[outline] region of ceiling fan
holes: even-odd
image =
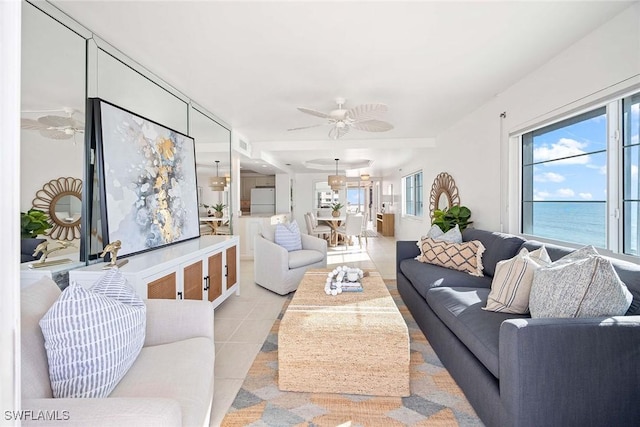
[[[327,119],[327,123],[289,129],[287,131],[292,131],[322,126],[326,124],[330,124],[329,137],[333,139],[337,139],[348,133],[351,128],[363,131],[374,132],[382,132],[391,130],[394,127],[390,123],[380,120],[380,116],[387,112],[387,105],[378,103],[374,104],[364,104],[348,109],[343,108],[346,101],[344,98],[335,98],[338,108],[327,113],[303,107],[298,107],[299,111],[325,119]]]
[[[38,130],[41,135],[48,138],[61,140],[73,138],[76,133],[83,133],[84,129],[84,122],[79,119],[74,118],[74,114],[78,114],[81,112],[72,108],[66,107],[60,110],[30,111],[23,111],[23,113],[36,113],[59,112],[65,112],[66,116],[58,115],[45,115],[40,117],[36,120],[25,118],[21,118],[21,128],[29,130]]]

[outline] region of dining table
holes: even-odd
[[[205,223],[209,226],[211,230],[211,234],[217,234],[217,229],[220,225],[224,224],[229,221],[229,217],[225,216],[221,217],[209,216],[200,216],[199,219],[201,223]]]
[[[346,219],[346,214],[342,214],[336,217],[332,216],[328,217],[322,216],[323,217],[318,216],[317,219],[318,222],[323,222],[331,227],[330,246],[337,246],[338,242],[338,234],[337,230],[340,225],[343,224]]]

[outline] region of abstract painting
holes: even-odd
[[[121,240],[120,257],[199,237],[199,223],[194,139],[99,99],[92,99],[94,111],[98,112],[98,137],[97,150],[100,174],[102,203],[102,220],[106,227],[103,233],[109,238],[104,244]]]

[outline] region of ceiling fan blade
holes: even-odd
[[[325,125],[323,124],[317,124],[315,125],[308,126],[293,128],[287,129],[287,131],[293,131],[300,130],[317,127]]]
[[[58,116],[52,115],[48,115],[46,116],[40,117],[37,121],[42,124],[51,127],[62,127],[73,126],[75,121],[69,117]]]
[[[330,119],[331,119],[331,115],[316,110],[310,109],[303,107],[297,107],[299,111],[308,114],[323,118]]]
[[[382,115],[388,111],[387,105],[378,103],[379,104],[365,104],[359,105],[348,110],[347,115],[355,122],[361,122],[370,120],[378,118]]]
[[[44,125],[35,120],[31,119],[27,119],[23,118],[22,120],[21,118],[21,128],[25,129],[34,130],[38,130],[45,129],[48,127]]]
[[[70,132],[68,133],[63,130],[51,129],[43,129],[39,131],[42,136],[52,139],[61,140],[68,139],[72,138],[75,133],[76,132]]]
[[[368,121],[355,122],[350,125],[359,130],[373,132],[382,132],[392,130],[394,126],[387,122],[379,120],[366,120]]]
[[[340,127],[336,126],[333,126],[330,130],[328,136],[332,139],[336,140],[347,134],[349,131],[349,126]]]

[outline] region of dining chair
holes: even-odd
[[[308,234],[320,237],[321,234],[326,240],[327,235],[331,235],[332,231],[331,227],[327,225],[315,225],[314,227],[313,220],[313,215],[309,212],[304,215]]]
[[[362,237],[363,217],[362,215],[354,215],[348,214],[346,217],[345,223],[337,228],[336,231],[339,235],[345,235],[345,248],[348,247],[347,239],[352,236],[357,236],[358,238],[360,248],[362,248],[361,237]]]

